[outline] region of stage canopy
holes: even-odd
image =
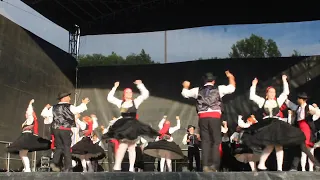
[[[320,2],[316,1],[312,1],[296,3],[292,1],[285,3],[265,1],[234,1],[192,0],[21,0],[25,3],[55,23],[69,31],[73,31],[76,24],[81,28],[81,35],[113,34],[122,33],[149,32],[155,31],[170,30],[195,27],[216,25],[239,24],[274,23],[283,22],[294,22],[301,21],[320,20],[320,13],[317,13]]]

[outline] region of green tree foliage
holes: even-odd
[[[294,57],[298,56],[302,56],[302,55],[299,51],[295,50],[293,50],[293,52],[291,56]]]
[[[231,52],[229,53],[229,57],[232,58],[258,58],[277,57],[281,57],[281,54],[275,41],[271,39],[266,40],[262,37],[253,34],[248,38],[246,38],[238,41],[234,44],[233,44],[231,48]]]
[[[151,64],[157,64],[151,58],[149,54],[146,53],[144,49],[143,48],[139,54],[135,54],[133,53],[124,58],[114,52],[107,56],[101,55],[103,54],[82,55],[79,56],[79,66],[101,66],[120,65],[132,65]]]

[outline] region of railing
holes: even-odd
[[[6,154],[6,158],[2,157],[0,157],[0,160],[5,160],[6,162],[6,171],[9,172],[11,171],[10,164],[11,166],[11,160],[20,161],[22,160],[19,158],[12,158],[10,153],[8,151]],[[31,163],[33,164],[32,169],[34,171],[36,171],[37,153],[38,152],[33,152],[32,154],[32,158],[30,159],[32,159]],[[12,142],[4,141],[0,141],[0,144],[4,144],[6,147],[10,146]]]
[[[0,160],[5,160],[6,162],[6,171],[9,172],[11,171],[10,167],[11,163],[11,160],[20,161],[22,160],[19,158],[12,158],[10,153],[8,152],[7,151],[5,159],[4,157],[0,157]],[[37,152],[33,152],[32,155],[32,170],[33,172],[37,171],[37,166],[36,168],[37,162]],[[178,170],[176,169],[178,164],[187,163],[185,162],[178,162],[175,160],[173,160],[172,163],[173,163],[174,171]],[[106,157],[105,160],[100,161],[99,165],[100,163],[103,167],[104,165],[108,166],[109,163],[107,159],[109,157]],[[0,144],[3,144],[7,146],[5,147],[11,146],[9,145],[13,142],[4,141],[0,141]],[[149,164],[154,164],[156,167],[158,164],[158,162],[143,162]],[[187,152],[187,149],[180,149],[184,152]],[[105,150],[106,155],[108,155],[108,150]],[[111,163],[114,164],[114,161]],[[105,171],[107,170],[104,167]],[[201,157],[201,152],[200,155]]]

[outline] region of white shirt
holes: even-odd
[[[51,124],[53,120],[53,116],[52,107],[49,108],[49,109],[45,107],[42,111],[41,114],[41,116],[45,118],[45,124]],[[78,106],[76,106],[70,105],[70,110],[74,115],[79,114],[85,111],[86,109],[87,111],[87,105],[83,103],[82,103]],[[64,102],[60,102],[57,104],[65,104]]]
[[[97,127],[98,129],[99,124],[98,126],[98,119],[95,117],[92,118],[93,123],[93,127],[92,127],[94,131]]]
[[[233,93],[235,90],[235,86],[234,86],[230,84],[228,85],[219,85],[218,88],[220,96],[221,99],[225,95]],[[199,90],[199,87],[194,87],[196,88],[189,89],[191,90],[183,88],[181,93],[183,97],[188,98],[192,98],[197,99]],[[209,108],[207,112],[222,112],[219,110],[213,110]],[[212,83],[208,83],[203,86],[212,85],[213,85]],[[205,113],[203,112],[197,112],[200,113]]]
[[[28,107],[26,112],[27,118],[23,124],[22,123],[22,127],[25,125],[30,125],[34,122],[33,111],[33,106],[30,104]]]
[[[292,111],[296,111],[297,117],[297,121],[300,121],[305,119],[305,113],[306,115],[305,108],[307,105],[306,103],[300,106],[300,107],[296,104],[290,101],[291,100],[286,100],[286,104]],[[320,109],[318,108],[313,107],[312,105],[308,105],[309,107],[309,111],[313,111],[316,113],[313,115],[313,119],[314,121],[318,119],[319,118],[316,118],[320,116]]]
[[[242,140],[241,140],[243,133],[243,131],[239,132],[241,133],[235,132],[231,135],[230,140],[231,143],[235,142],[235,139],[237,139],[239,144],[242,144]]]
[[[172,134],[176,131],[180,129],[180,124],[181,126],[180,120],[177,120],[177,125],[173,127],[170,127],[169,130],[169,134]],[[161,130],[162,129],[164,124],[166,120],[164,117],[163,120],[162,118],[158,125],[158,128]],[[171,135],[169,140],[168,140],[169,142],[173,141],[173,139]],[[158,141],[159,139],[159,137],[157,137],[155,141]]]
[[[256,86],[251,86],[250,90],[250,94],[249,96],[250,100],[254,101],[261,109],[264,104],[264,108],[267,108],[271,110],[279,105],[279,109],[281,107],[286,100],[290,92],[289,91],[289,86],[287,81],[284,81],[283,84],[283,91],[277,99],[278,100],[266,100],[266,99],[261,97],[257,95],[256,94]],[[269,117],[267,116],[263,118],[265,118]]]
[[[123,100],[121,100],[115,97],[114,96],[116,89],[114,86],[109,93],[107,97],[108,102],[109,102],[115,105],[119,108],[123,107],[124,108],[129,108],[133,106],[133,105],[132,101],[127,101],[122,104]],[[144,85],[145,84],[138,84],[137,87],[140,91],[141,95],[136,98],[133,100],[136,108],[138,109],[138,108],[144,100],[146,100],[149,96],[149,92]]]

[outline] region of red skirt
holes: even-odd
[[[300,120],[302,121],[298,121],[298,123],[299,127],[304,134],[306,138],[305,143],[308,148],[312,148],[314,145],[313,141],[312,143],[311,140],[311,133],[312,133],[310,128],[306,121],[307,120]]]

